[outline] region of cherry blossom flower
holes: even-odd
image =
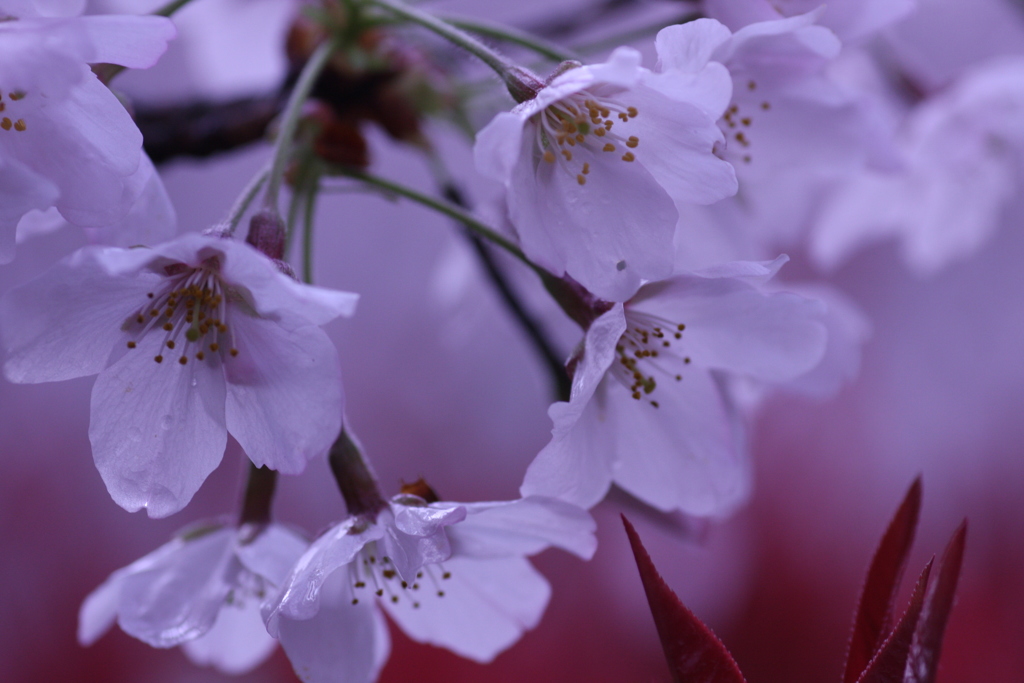
[[[28,211],[56,206],[64,218],[75,225],[97,228],[121,221],[136,202],[148,178],[135,177],[142,159],[142,136],[124,107],[90,70],[89,63],[113,63],[135,68],[146,68],[155,63],[176,31],[167,18],[126,16],[49,17],[36,11],[33,4],[2,2],[0,10],[0,48],[0,171],[2,208],[0,212],[0,263],[12,260],[17,221]]]
[[[723,139],[714,122],[723,112],[729,98],[729,76],[719,64],[693,74],[673,73],[653,74],[640,66],[640,54],[631,48],[618,48],[604,64],[577,66],[567,63],[534,98],[496,116],[478,135],[474,154],[480,172],[506,185],[510,216],[527,256],[556,275],[567,273],[604,300],[628,300],[643,280],[662,278],[671,273],[671,246],[677,215],[676,202],[710,204],[737,191],[733,168],[713,154],[713,147]]]
[[[878,120],[869,96],[836,81],[830,72],[840,54],[841,42],[830,30],[815,23],[822,17],[823,8],[805,14],[749,24],[733,32],[713,19],[704,19],[668,27],[657,33],[656,46],[662,68],[692,73],[705,69],[709,63],[719,63],[728,69],[733,83],[731,100],[719,122],[728,143],[721,155],[734,163],[741,188],[737,196],[710,206],[681,206],[678,245],[695,252],[721,241],[722,224],[740,223],[751,236],[745,240],[765,246],[765,253],[740,253],[733,258],[753,259],[776,253],[779,245],[789,246],[804,235],[823,194],[836,182],[892,156],[891,135]]]
[[[449,649],[462,656],[482,662],[489,661],[537,624],[549,598],[550,586],[525,558],[554,544],[588,560],[595,551],[594,522],[585,511],[562,501],[535,496],[508,502],[470,503],[427,502],[416,495],[398,495],[373,519],[351,516],[319,537],[296,564],[279,595],[263,609],[269,632],[279,638],[299,676],[309,681],[373,681],[388,652],[387,635],[375,602],[413,639]],[[330,672],[335,662],[347,667],[347,679]]]
[[[91,645],[117,621],[123,631],[155,647],[166,648],[180,645],[188,657],[197,664],[213,666],[226,673],[241,674],[253,668],[270,656],[277,643],[267,633],[260,615],[260,605],[286,578],[290,569],[306,548],[307,542],[288,529],[277,524],[235,526],[209,522],[184,531],[162,547],[114,573],[84,600],[79,616],[78,641],[83,645]]]
[[[0,303],[0,338],[9,352],[4,373],[14,382],[54,381],[100,373],[92,391],[90,435],[95,462],[115,502],[132,512],[145,507],[150,517],[163,517],[182,509],[222,457],[229,431],[255,464],[288,473],[300,473],[308,459],[326,452],[341,427],[342,395],[337,352],[319,325],[353,312],[356,295],[299,284],[276,269],[272,261],[242,242],[210,236],[190,234],[152,248],[125,249],[88,247],[78,251],[39,277],[7,293]]]
[[[816,367],[825,352],[824,307],[818,302],[785,292],[767,293],[762,288],[788,258],[783,256],[771,263],[736,262],[646,285],[628,302],[611,306],[591,323],[574,361],[571,401],[554,403],[548,411],[553,422],[552,439],[528,468],[521,494],[554,496],[588,509],[601,500],[612,483],[662,511],[677,510],[699,516],[722,515],[734,509],[749,494],[750,474],[739,415],[724,385],[734,376],[775,383],[788,381]]]
[[[840,187],[828,199],[812,233],[811,253],[825,267],[833,267],[865,244],[892,236],[899,240],[905,262],[919,274],[931,274],[952,261],[974,254],[992,235],[1007,204],[1018,195],[1024,156],[1024,57],[998,59],[973,68],[948,89],[918,105],[907,118],[899,139],[903,159],[896,168],[859,174]]]

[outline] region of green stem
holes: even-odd
[[[576,54],[530,33],[499,24],[476,19],[470,19],[461,17],[443,16],[444,21],[456,27],[467,31],[499,40],[525,48],[556,62],[574,60],[578,58]]]
[[[430,14],[396,0],[368,0],[369,4],[375,5],[399,17],[429,29],[452,43],[477,57],[498,74],[502,79],[514,99],[519,103],[533,98],[544,85],[541,79],[531,72],[514,64],[497,52],[464,31]]]
[[[235,201],[235,203],[219,226],[226,234],[233,235],[241,219],[268,178],[270,171],[270,165],[265,165],[254,175]]]
[[[285,169],[303,106],[308,98],[318,77],[328,61],[335,47],[334,42],[328,41],[319,46],[304,66],[283,113],[277,139],[275,145],[272,164],[264,201],[265,206],[276,211],[278,206],[278,199]]]
[[[346,169],[344,173],[348,176],[367,184],[406,198],[421,204],[460,222],[478,235],[501,247],[540,275],[551,277],[546,271],[531,262],[517,245],[461,208],[450,202],[440,200],[398,183],[360,171]]]
[[[314,216],[318,190],[318,181],[314,181],[306,189],[305,204],[303,208],[303,239],[302,262],[303,280],[310,285],[313,281],[313,250]]]

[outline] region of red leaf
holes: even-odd
[[[892,618],[893,604],[913,540],[921,506],[922,488],[919,476],[909,488],[902,503],[890,523],[873,557],[859,602],[849,645],[844,679],[844,683],[856,683],[887,635]]]
[[[727,649],[708,627],[690,612],[663,580],[654,565],[630,522],[622,516],[654,620],[673,679],[677,683],[745,683],[743,676]]]
[[[954,533],[943,554],[937,572],[937,580],[930,586],[925,598],[922,613],[914,636],[904,683],[934,683],[945,630],[949,618],[962,565],[966,538],[966,520],[964,520]]]
[[[917,581],[908,608],[894,630],[882,644],[857,681],[857,683],[903,683],[908,656],[922,609],[925,591],[932,565],[930,561]]]

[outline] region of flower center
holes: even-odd
[[[557,163],[570,174],[575,174],[578,183],[584,186],[591,171],[590,163],[585,161],[580,166],[573,166],[573,148],[579,147],[594,152],[621,154],[620,159],[625,162],[632,162],[637,159],[632,151],[639,145],[639,139],[635,134],[625,137],[613,129],[617,119],[622,123],[627,123],[638,115],[638,110],[634,107],[597,97],[586,91],[581,91],[549,106],[534,116],[536,124],[536,143],[543,160],[548,163]]]
[[[610,368],[611,375],[630,391],[632,398],[639,401],[654,393],[657,387],[656,373],[669,377],[676,381],[682,381],[682,374],[670,371],[662,361],[667,360],[671,363],[680,361],[687,366],[692,360],[687,356],[679,357],[672,345],[682,340],[686,325],[669,321],[660,317],[638,312],[628,312],[626,316],[627,327],[616,345],[617,358]],[[647,399],[651,406],[659,408],[658,400]]]
[[[227,303],[223,286],[217,274],[217,264],[212,262],[197,268],[177,264],[166,269],[169,275],[162,288],[155,292],[148,292],[148,302],[128,319],[123,328],[136,338],[127,342],[128,349],[136,349],[140,338],[159,329],[164,333],[161,350],[153,359],[158,364],[164,361],[164,349],[178,355],[178,364],[187,365],[190,352],[197,361],[204,361],[209,351],[213,355],[226,353],[235,358],[239,353],[233,342],[233,336],[226,321]]]
[[[23,118],[17,118],[13,119],[8,115],[0,117],[0,128],[4,131],[24,132],[27,128],[27,124]],[[8,113],[8,102],[13,103],[20,101],[26,97],[26,93],[22,91],[16,91],[8,92],[6,99],[0,90],[0,114]],[[10,108],[14,109],[14,105]]]
[[[425,565],[419,569],[411,582],[403,579],[398,573],[389,557],[377,555],[377,543],[374,541],[366,545],[349,565],[350,576],[355,595],[351,604],[355,605],[359,603],[359,593],[368,589],[376,596],[397,604],[403,595],[412,602],[412,608],[420,608],[419,596],[432,593],[441,599],[446,595],[442,587],[442,582],[451,578],[451,573],[440,563]]]

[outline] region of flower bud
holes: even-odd
[[[275,261],[279,261],[283,258],[286,235],[284,220],[275,211],[268,209],[262,209],[251,218],[249,230],[246,241],[262,253]]]

